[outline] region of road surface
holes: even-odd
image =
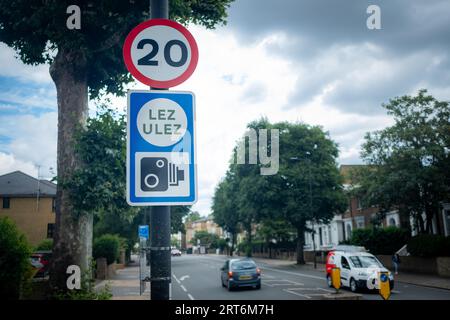
[[[300,300],[321,299],[324,294],[334,292],[334,289],[328,287],[323,272],[307,268],[299,268],[291,265],[285,266],[275,266],[262,263],[258,264],[262,271],[262,290],[249,289],[245,288],[230,292],[221,286],[220,277],[220,269],[227,257],[215,255],[184,255],[180,257],[172,257],[172,276],[171,295],[173,300],[209,300],[213,299],[224,300]],[[400,283],[396,283],[391,296],[392,300],[428,299],[433,300],[450,300],[450,290],[446,290]],[[377,292],[363,292],[363,299],[376,300],[382,300]]]

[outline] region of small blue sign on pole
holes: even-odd
[[[149,239],[149,226],[147,225],[140,225],[138,229],[139,238]]]
[[[130,90],[128,94],[127,153],[127,202],[133,206],[164,205],[189,205],[195,203],[197,199],[195,136],[195,96],[190,92]]]

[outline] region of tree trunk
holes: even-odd
[[[71,203],[71,198],[68,190],[62,187],[61,182],[66,181],[76,169],[83,165],[74,148],[74,133],[80,125],[85,126],[88,113],[88,92],[86,72],[86,59],[83,53],[79,51],[60,49],[50,68],[50,74],[56,86],[57,91],[58,113],[57,173],[58,179],[56,202],[56,216],[55,233],[51,271],[51,284],[54,289],[67,290],[66,280],[69,275],[65,273],[69,265],[78,265],[83,272],[87,272],[92,254],[93,215],[85,215],[77,216]]]
[[[417,220],[418,230],[419,228],[418,233],[420,234],[425,233],[424,224],[423,217],[422,219],[422,215],[423,214],[419,213],[417,215]]]
[[[304,243],[304,228],[298,227],[297,228],[297,246],[296,250],[297,260],[297,264],[305,264],[304,255],[304,249],[303,251]]]
[[[252,231],[251,224],[250,226],[247,230],[247,243],[248,243],[246,255],[248,257],[252,257]]]
[[[236,236],[234,232],[232,235],[232,243],[230,251],[230,256],[233,256],[235,245],[236,240]]]

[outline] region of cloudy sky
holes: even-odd
[[[339,164],[360,164],[359,149],[365,132],[383,128],[392,122],[380,105],[398,95],[413,94],[420,88],[426,88],[439,99],[450,101],[450,2],[446,0],[279,0],[238,0],[230,7],[228,25],[211,31],[194,25],[189,28],[198,43],[200,54],[197,70],[189,80],[174,89],[194,91],[197,101],[197,135],[199,202],[193,207],[203,215],[209,214],[213,190],[226,170],[231,151],[236,141],[244,132],[247,123],[264,115],[274,122],[286,120],[321,125],[340,146]],[[17,60],[12,49],[0,43],[0,175],[18,169],[35,176],[39,165],[41,178],[49,178],[54,175],[56,166],[56,136],[57,120],[55,87],[48,73],[48,66],[27,67]],[[371,3],[381,7],[381,30],[369,30],[366,25],[367,8]],[[126,99],[114,98],[115,105],[125,111]],[[147,88],[136,82],[129,88]]]

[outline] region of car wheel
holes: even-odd
[[[221,283],[222,287],[226,287],[223,281],[223,279],[221,279]]]
[[[233,288],[232,287],[229,281],[227,283],[227,287],[228,291],[232,291]]]
[[[256,290],[260,290],[261,288],[261,284],[259,283],[260,284],[256,285],[255,289],[256,287]]]
[[[327,284],[330,288],[333,287],[332,280],[330,276],[328,274],[327,277]]]
[[[358,290],[356,282],[353,278],[351,278],[350,283],[350,290],[355,293],[356,291],[357,293],[357,288]]]

